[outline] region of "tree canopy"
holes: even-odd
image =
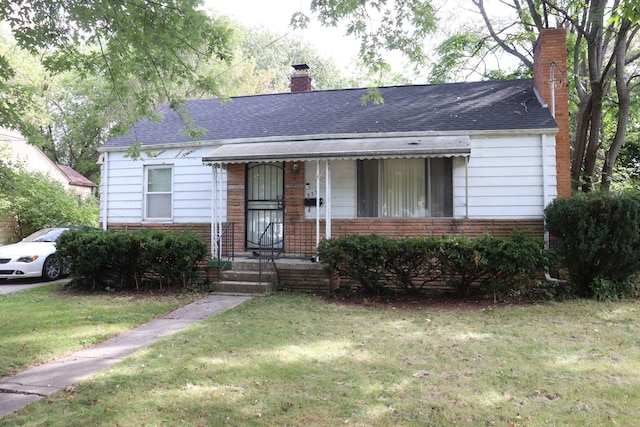
[[[92,0],[0,0],[0,20],[9,30],[18,47],[40,58],[45,70],[53,75],[69,71],[76,71],[81,78],[93,75],[103,76],[107,85],[106,90],[127,107],[133,117],[150,116],[159,99],[168,100],[177,105],[184,99],[170,82],[177,81],[211,92],[216,92],[216,79],[199,71],[201,63],[212,58],[221,61],[229,60],[231,53],[229,49],[230,29],[218,21],[211,20],[200,8],[200,0]],[[17,78],[21,70],[12,64],[6,54],[0,54],[0,126],[18,129],[29,135],[28,125],[22,119],[32,106],[29,87],[21,84]]]
[[[492,21],[483,0],[472,0],[480,13],[492,42],[530,68],[532,64],[529,58],[518,45],[531,38],[541,29],[552,26],[567,29],[568,34],[569,70],[561,70],[564,79],[569,81],[574,105],[573,150],[571,172],[574,188],[590,192],[599,174],[602,189],[609,189],[613,179],[613,172],[619,152],[627,140],[630,120],[638,120],[631,114],[632,92],[636,91],[634,97],[638,99],[640,45],[636,36],[640,28],[640,13],[635,2],[624,0],[592,0],[588,1],[566,0],[551,1],[547,0],[512,0],[502,2],[512,7],[515,14],[515,21],[508,25]]]
[[[390,51],[402,51],[414,64],[423,65],[428,56],[423,40],[437,28],[436,11],[431,0],[400,0],[396,1],[376,0],[311,0],[311,13],[325,26],[336,26],[346,23],[346,33],[360,40],[360,57],[374,72],[385,71],[388,65],[384,53]],[[295,13],[292,18],[291,23],[294,28],[305,28],[311,18],[301,13]]]
[[[89,74],[75,69],[53,73],[47,70],[38,57],[18,46],[9,36],[0,39],[0,52],[17,71],[12,83],[14,87],[29,88],[29,108],[23,108],[23,129],[27,128],[30,143],[37,145],[56,163],[70,166],[94,182],[99,182],[98,147],[110,137],[121,134],[139,118],[133,111],[136,100],[134,91],[119,96],[113,91],[108,76],[98,73]],[[302,61],[311,65],[315,89],[334,89],[353,85],[353,81],[346,79],[331,61],[321,57],[311,45],[291,35],[281,36],[262,29],[247,28],[222,16],[209,18],[218,25],[230,29],[228,48],[234,61],[221,61],[216,57],[199,60],[198,71],[214,80],[216,84],[214,90],[179,79],[164,82],[166,89],[176,99],[189,99],[251,95],[265,93],[285,92],[289,90],[291,64]],[[164,94],[158,94],[153,104],[163,103],[169,100]],[[195,62],[194,54],[184,54],[188,61]]]
[[[637,143],[630,134],[638,127],[639,119],[636,107],[640,98],[638,84],[640,73],[640,46],[637,37],[640,27],[640,10],[634,0],[468,0],[469,9],[477,13],[478,19],[456,30],[434,50],[436,61],[430,75],[432,82],[442,82],[459,76],[464,68],[478,72],[484,78],[520,77],[530,75],[533,67],[533,46],[540,30],[544,28],[566,28],[568,33],[569,68],[561,71],[563,80],[569,84],[572,107],[572,143],[573,147],[571,173],[575,189],[590,191],[599,177],[601,188],[608,189],[612,183],[618,154],[622,151],[626,160],[632,159],[634,163],[627,171],[639,162],[633,154],[639,150],[623,149]],[[422,47],[433,28],[437,15],[431,1],[409,0],[404,1],[312,0],[312,12],[327,26],[346,21],[349,31],[361,40],[361,55],[374,69],[380,61],[379,48],[402,50],[415,63],[423,64],[426,58]],[[487,59],[495,54],[516,59],[518,66],[508,73],[490,66]],[[498,18],[492,14],[497,11],[504,12]],[[294,20],[305,22],[297,15]],[[377,18],[372,20],[371,10]]]

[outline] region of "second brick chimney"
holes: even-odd
[[[311,92],[311,78],[308,71],[310,67],[306,64],[294,64],[292,66],[295,70],[291,77],[291,93],[304,92]]]
[[[559,132],[556,136],[556,166],[557,192],[559,197],[571,197],[571,174],[569,117],[568,102],[567,59],[566,29],[559,29],[542,29],[534,49],[534,85],[544,103],[548,105],[549,110],[554,113]]]

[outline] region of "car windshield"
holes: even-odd
[[[67,231],[67,228],[50,228],[46,229],[40,230],[28,236],[21,241],[26,242],[54,242],[58,237],[61,234],[65,231]]]

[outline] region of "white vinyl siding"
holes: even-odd
[[[355,185],[356,177],[356,163],[352,160],[337,160],[331,162],[332,194],[332,218],[354,218],[356,215],[356,189]],[[325,162],[320,160],[320,189],[316,194],[316,161],[305,162],[305,182],[309,184],[309,191],[325,199],[326,180],[325,179]],[[305,209],[305,217],[313,220],[316,216],[316,207],[309,207]],[[322,217],[325,213],[325,204],[319,209]]]
[[[519,219],[542,218],[545,206],[542,171],[542,141],[545,141],[546,167],[547,203],[557,196],[556,180],[555,135],[519,135],[510,137],[496,137],[470,138],[471,152],[465,167],[466,158],[453,157],[453,217],[476,219]],[[332,191],[332,218],[356,218],[357,161],[352,160],[331,161]],[[305,181],[310,183],[311,191],[315,190],[316,162],[306,162],[305,167]],[[325,192],[324,161],[320,162],[321,178],[319,197],[324,198]],[[315,218],[315,208],[305,209],[305,217],[309,219]],[[321,218],[324,213],[324,206],[320,211]]]
[[[460,157],[453,158],[453,217],[476,219],[519,219],[542,218],[545,205],[543,183],[542,141],[546,141],[546,202],[550,201],[557,196],[556,180],[555,135],[525,134],[506,137],[471,137],[470,142],[470,155],[466,166],[467,159]],[[202,157],[210,154],[215,146],[210,145],[194,148],[161,150],[155,157],[138,161],[124,157],[125,152],[109,152],[103,167],[101,190],[101,215],[105,215],[105,199],[108,223],[138,223],[143,221],[144,166],[171,164],[173,168],[173,217],[171,221],[177,223],[210,223],[212,212],[212,166],[202,165]],[[356,201],[357,176],[356,160],[335,160],[331,162],[332,198],[332,218],[349,219],[357,218]],[[321,171],[320,186],[316,189],[316,161],[305,162],[305,183],[309,183],[309,191],[316,191],[318,197],[325,198],[325,161],[319,161]],[[226,222],[226,172],[222,171],[223,190],[220,205],[222,212],[222,220]],[[305,217],[312,220],[316,217],[315,207],[306,207]],[[326,204],[321,207],[320,217],[324,215]],[[108,165],[108,174],[104,170]]]
[[[106,163],[103,167],[101,189],[101,215],[104,216],[106,199],[107,218],[109,223],[171,222],[176,223],[210,223],[212,212],[213,175],[211,166],[202,164],[202,156],[212,151],[213,146],[204,146],[194,150],[169,149],[154,153],[155,157],[136,160],[124,157],[123,152],[111,152],[106,156],[109,167],[108,174],[103,173]],[[170,220],[144,219],[144,167],[161,167],[169,164],[173,169],[173,214]],[[223,199],[219,202],[222,209],[222,220],[226,222],[226,172],[223,172]],[[105,197],[107,187],[109,192]]]
[[[464,185],[457,194],[456,205],[458,212],[465,209],[464,200],[468,200],[468,210],[469,218],[478,219],[511,219],[542,218],[545,205],[543,198],[544,194],[543,182],[546,182],[548,201],[557,196],[555,158],[555,138],[552,134],[545,138],[540,135],[525,135],[511,137],[471,139],[472,148],[468,166],[468,197],[464,193]],[[542,141],[546,141],[545,151],[547,179],[543,180]],[[464,179],[464,175],[456,174],[456,187]]]

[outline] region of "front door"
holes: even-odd
[[[264,235],[262,245],[278,250],[283,250],[284,231],[284,163],[251,163],[247,164],[246,197],[246,248],[250,250],[259,248],[260,238]]]

